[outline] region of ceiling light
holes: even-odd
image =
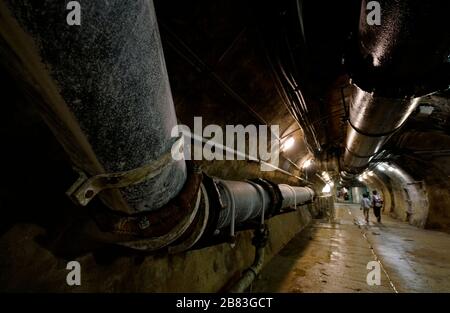
[[[323,187],[322,192],[323,193],[327,193],[331,192],[331,186],[328,184],[327,184]]]
[[[310,167],[312,163],[312,159],[309,159],[307,160],[303,163],[302,168],[306,169],[306,168]]]
[[[292,137],[291,137],[287,139],[282,145],[281,149],[283,152],[288,150],[293,147],[293,146],[295,142],[294,138]]]
[[[426,115],[431,115],[434,110],[434,107],[429,105],[423,105],[419,106],[419,114]]]

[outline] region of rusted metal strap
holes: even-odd
[[[203,176],[202,173],[190,172],[186,182],[179,194],[165,205],[156,211],[142,212],[131,215],[125,215],[109,210],[106,208],[94,210],[94,218],[97,224],[102,231],[119,235],[123,238],[118,244],[136,249],[149,251],[156,250],[166,247],[182,236],[186,232],[193,222],[201,208],[200,203],[203,199],[203,195],[201,191],[201,184]]]
[[[148,180],[160,174],[162,170],[172,162],[174,161],[172,157],[172,150],[182,152],[183,146],[183,137],[180,137],[174,144],[169,152],[166,153],[158,159],[148,164],[138,168],[127,171],[101,174],[88,178],[86,174],[80,171],[80,177],[69,189],[66,193],[74,202],[80,205],[85,206],[99,193],[104,189],[122,188],[140,183],[141,182]]]
[[[169,246],[168,251],[171,254],[180,253],[178,252],[186,251],[193,247],[200,239],[203,235],[207,226],[209,219],[209,211],[210,213],[209,200],[208,195],[206,189],[202,184],[200,189],[201,193],[201,201],[196,218],[191,224],[189,228],[175,243]]]

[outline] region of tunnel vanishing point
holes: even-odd
[[[450,42],[449,1],[400,0],[396,1],[220,0],[50,1],[0,0],[0,51],[2,168],[0,254],[0,291],[10,292],[310,292],[450,292]],[[368,202],[368,222],[363,212]]]

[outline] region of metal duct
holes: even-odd
[[[281,192],[283,199],[281,208],[295,207],[296,205],[300,205],[309,202],[313,200],[315,193],[311,188],[307,187],[299,187],[283,184],[278,185]]]
[[[341,171],[340,174],[341,177],[340,182],[343,185],[348,185],[355,179],[356,175],[345,171]]]
[[[359,173],[366,167],[372,157],[378,152],[389,137],[393,133],[402,125],[417,106],[420,98],[405,97],[404,99],[395,99],[378,96],[374,93],[369,93],[364,91],[355,85],[355,89],[350,107],[350,112],[346,143],[346,148],[344,156],[344,167],[349,171],[353,173]]]
[[[219,229],[231,226],[233,219],[235,224],[239,224],[245,221],[253,219],[267,212],[270,205],[270,198],[269,193],[260,186],[254,183],[235,181],[218,180],[218,184],[217,184],[225,209],[220,212],[217,228]]]
[[[110,187],[99,194],[102,199],[111,209],[132,213],[158,209],[179,193],[186,179],[185,161],[173,161],[172,157],[161,159],[169,153],[175,140],[171,136],[171,131],[177,122],[154,9],[152,1],[85,1],[82,5],[81,26],[69,26],[66,21],[66,1],[0,1],[0,35],[7,44],[7,49],[1,48],[0,54],[8,56],[7,67],[25,83],[26,94],[31,94],[32,103],[37,104],[43,117],[70,157],[73,163],[82,172],[86,179],[100,175],[95,188]],[[134,174],[152,178],[115,188],[119,176],[107,174],[135,170]],[[87,189],[84,201],[95,194],[93,189]]]
[[[345,153],[343,160],[343,169],[347,172],[342,178],[347,181],[353,177],[365,169],[373,156],[379,151],[390,135],[400,128],[417,106],[421,96],[449,86],[449,65],[447,61],[450,44],[446,14],[449,1],[429,1],[409,0],[391,1],[385,0],[379,1],[381,9],[381,25],[371,25],[367,24],[367,12],[366,8],[368,1],[364,0],[362,4],[358,36],[354,41],[355,45],[347,55],[347,65],[355,86],[350,107]]]
[[[244,222],[250,220],[260,217],[262,219],[264,218],[263,214],[268,215],[273,199],[267,190],[261,186],[253,182],[231,181],[217,179],[216,182],[221,199],[223,203],[223,210],[220,211],[217,227],[219,229],[228,227],[232,228],[232,233],[234,233],[233,226]],[[278,187],[282,196],[282,201],[281,208],[295,207],[313,200],[314,192],[311,188],[305,187],[299,187],[280,184]]]

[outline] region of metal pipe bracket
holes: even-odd
[[[85,207],[97,194],[106,189],[111,189],[122,188],[137,184],[150,179],[160,174],[162,170],[174,161],[172,154],[172,150],[178,150],[182,153],[184,141],[182,135],[174,144],[169,152],[162,155],[159,159],[155,160],[150,163],[138,168],[127,171],[100,174],[95,176],[89,177],[83,172],[77,169],[79,173],[79,177],[75,183],[67,190],[66,194],[77,204]]]

